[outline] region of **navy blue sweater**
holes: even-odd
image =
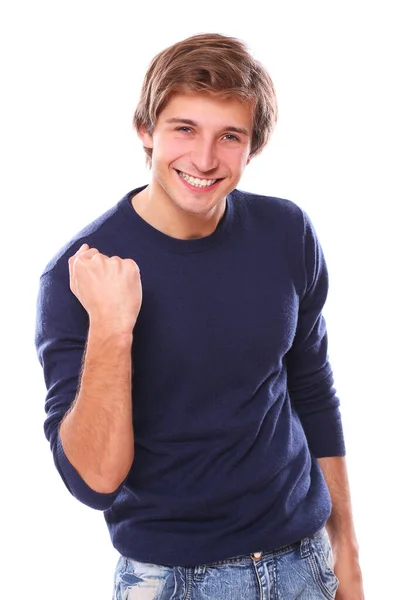
[[[139,561],[182,566],[208,563],[260,550],[271,550],[312,534],[325,524],[331,509],[329,493],[316,457],[345,455],[339,404],[328,359],[325,321],[321,313],[327,296],[328,278],[323,254],[308,216],[289,200],[253,195],[235,189],[228,197],[225,215],[212,235],[196,240],[181,240],[169,237],[149,225],[133,209],[130,200],[142,187],[128,194],[111,209],[83,230],[50,261],[41,277],[37,313],[36,346],[47,386],[45,432],[51,446],[56,466],[69,491],[84,504],[103,511],[114,546],[122,554]],[[132,389],[136,455],[127,478],[114,493],[101,494],[88,487],[64,454],[58,433],[60,422],[76,396],[88,328],[88,314],[69,289],[68,259],[85,241],[105,254],[134,259],[140,267],[144,299],[134,333],[132,356],[134,371]]]

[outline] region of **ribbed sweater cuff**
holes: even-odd
[[[302,418],[302,423],[307,439],[310,450],[315,457],[319,458],[335,456],[344,456],[346,453],[341,416],[339,408],[335,408],[328,411],[315,413]]]

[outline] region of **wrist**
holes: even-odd
[[[106,343],[108,342],[124,346],[128,344],[131,345],[133,337],[133,328],[124,326],[120,324],[113,322],[102,321],[91,319],[89,323],[88,340],[89,340],[101,343]]]
[[[345,553],[349,558],[353,557],[358,560],[359,548],[357,540],[354,532],[344,531],[336,531],[328,526],[330,525],[328,523],[326,527],[329,536],[330,542],[334,555],[338,553],[342,554]]]

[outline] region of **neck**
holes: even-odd
[[[133,207],[140,217],[156,229],[169,236],[175,238],[185,240],[202,238],[212,234],[217,227],[224,214],[226,205],[226,197],[220,201],[207,212],[196,213],[185,210],[172,201],[164,189],[152,182],[143,190],[133,197],[131,201]]]

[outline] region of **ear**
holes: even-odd
[[[145,125],[141,125],[138,131],[138,135],[143,144],[144,147],[149,148],[153,148],[153,138],[151,134],[148,131]]]

